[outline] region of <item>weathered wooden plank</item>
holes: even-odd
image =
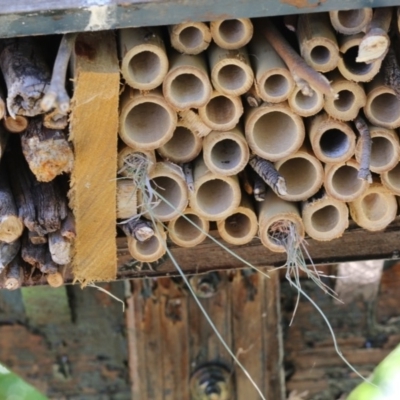
[[[80,31],[105,30],[135,26],[167,25],[187,21],[207,21],[219,19],[230,19],[240,17],[256,17],[315,12],[321,12],[336,9],[351,9],[367,7],[381,7],[398,5],[398,0],[355,0],[351,2],[347,0],[271,0],[267,1],[251,0],[193,0],[189,2],[180,0],[100,0],[96,1],[84,0],[46,0],[34,1],[24,0],[18,1],[0,0],[0,37],[7,37]]]

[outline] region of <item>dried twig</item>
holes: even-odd
[[[154,234],[154,230],[152,227],[150,222],[144,219],[140,218],[135,218],[121,225],[122,229],[126,235],[135,238],[138,242],[143,242],[155,235]]]
[[[358,179],[365,180],[372,184],[372,176],[370,170],[370,165],[371,149],[372,143],[369,130],[367,124],[361,116],[358,116],[355,121],[355,125],[360,135],[361,145],[361,155],[360,166],[358,174]]]
[[[263,179],[257,174],[255,174],[254,177],[254,189],[253,191],[255,200],[259,202],[263,201],[265,199],[266,191],[266,185]]]
[[[383,62],[383,66],[382,70],[384,77],[384,84],[389,87],[393,89],[395,93],[397,98],[400,99],[400,70],[394,50],[390,48],[386,57]]]

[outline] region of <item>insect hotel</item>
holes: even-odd
[[[3,2],[0,17],[0,197],[0,284],[4,296],[0,308],[39,331],[52,322],[57,328],[46,336],[50,350],[40,341],[35,344],[50,361],[30,376],[26,363],[3,348],[0,359],[51,398],[96,399],[318,399],[343,399],[394,346],[400,330],[376,330],[399,313],[390,299],[400,295],[398,264],[379,272],[375,281],[366,279],[371,267],[365,266],[355,289],[339,289],[348,276],[335,266],[339,263],[400,258],[399,198],[400,194],[400,10],[395,1],[332,0],[232,1],[85,1],[75,1]],[[83,320],[87,291],[101,299],[107,322],[92,350],[76,332]],[[110,337],[110,326],[124,326],[114,339],[124,348],[122,357],[116,353],[98,354]],[[78,361],[80,352],[104,371],[92,387],[83,376],[98,370]],[[31,333],[6,331],[0,325],[0,333],[30,343]],[[370,296],[361,291],[362,303],[354,297],[360,287],[369,287]],[[384,305],[383,315],[374,313],[377,303]],[[341,293],[350,303],[338,306]],[[98,286],[112,297],[89,288]],[[56,312],[61,296],[64,311]],[[95,322],[102,315],[86,314]],[[127,307],[123,314],[118,300]],[[61,339],[68,330],[70,339]]]

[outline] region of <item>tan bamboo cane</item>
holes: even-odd
[[[165,48],[160,29],[155,27],[149,28],[133,28],[121,29],[119,32],[119,42],[120,54],[122,59],[121,68],[121,72],[124,79],[131,87],[142,90],[150,90],[159,86],[162,82],[168,70],[168,59]]]
[[[121,98],[120,125],[119,134],[124,143],[134,148],[141,149],[152,150],[161,146],[171,138],[176,127],[177,119],[176,113],[166,102],[159,89],[144,94],[132,89],[128,88]]]
[[[132,217],[137,214],[137,209],[138,205],[137,200],[137,189],[132,180],[133,179],[119,179],[117,182],[117,219],[128,219]]]
[[[255,76],[256,91],[258,96],[263,100],[267,102],[278,103],[286,100],[294,88],[294,80],[285,63],[268,41],[260,34],[256,32],[249,44],[249,51],[252,56],[252,60]]]
[[[170,239],[179,246],[187,248],[196,246],[205,240],[209,231],[209,221],[201,217],[191,209],[187,208],[183,213],[184,215],[172,220],[168,224],[168,234]],[[187,217],[191,222],[186,219]],[[197,227],[192,224],[193,222]]]
[[[286,103],[276,104],[264,103],[259,107],[248,110],[245,116],[245,133],[249,146],[255,154],[270,161],[275,161],[294,153],[300,148],[304,140],[305,134],[305,128],[301,117],[296,114],[288,107]]]
[[[349,123],[331,119],[327,113],[320,113],[310,121],[309,130],[308,128],[310,142],[315,156],[321,161],[327,163],[337,163],[344,162],[350,159],[354,154],[356,142],[356,136],[352,128]]]
[[[363,195],[354,201],[349,203],[350,214],[353,220],[360,226],[370,231],[380,231],[387,227],[387,225],[396,218],[398,206],[396,198],[388,189],[378,182],[373,182]]]
[[[385,85],[383,77],[380,73],[374,80],[366,85],[367,101],[364,110],[365,115],[371,124],[389,129],[394,129],[400,127],[400,101],[397,97],[393,89]]]
[[[162,225],[162,224],[157,223],[157,228],[154,229],[154,236],[143,242],[137,240],[133,237],[127,237],[128,245],[128,249],[131,256],[136,260],[142,262],[147,262],[151,263],[156,261],[164,255],[166,251],[166,234]]]
[[[371,8],[362,8],[364,9],[348,10],[338,10],[330,11],[329,14],[331,21],[332,25],[335,29],[337,31],[343,34],[350,35],[359,33],[366,30],[368,26],[371,21],[373,13]]]
[[[242,199],[239,207],[229,216],[223,220],[217,221],[218,232],[222,239],[228,243],[235,245],[242,245],[250,242],[254,238],[257,233],[258,225],[257,217],[251,202],[248,196],[242,193]]]
[[[369,82],[375,77],[381,68],[382,60],[377,60],[368,64],[361,62],[356,62],[359,46],[363,38],[363,34],[356,34],[358,35],[347,36],[343,36],[339,42],[341,55],[339,59],[338,66],[339,71],[346,79],[357,82]]]
[[[330,164],[326,164],[325,169],[325,176],[324,185],[328,195],[338,200],[345,202],[351,202],[362,196],[366,191],[369,185],[367,181],[365,180],[358,179],[359,164],[353,159],[351,159],[344,163]]]
[[[350,81],[346,79],[340,74],[338,70],[335,70],[328,74],[327,76],[331,83],[332,88],[338,97],[337,99],[331,98],[325,98],[324,108],[327,113],[334,119],[345,121],[351,121],[355,119],[359,113],[360,109],[366,105],[366,95],[362,84]]]
[[[329,241],[341,237],[349,224],[349,213],[347,205],[345,203],[328,196],[324,189],[315,196],[311,198],[307,201],[302,203],[302,218],[306,233],[312,238],[319,241]]]
[[[188,125],[180,121],[177,125],[172,137],[169,141],[157,149],[157,152],[166,160],[176,163],[185,163],[194,160],[198,155],[202,149],[203,139],[195,134]]]
[[[200,22],[186,22],[170,26],[169,27],[169,33],[172,47],[181,53],[194,55],[198,54],[207,49],[212,39],[209,27],[206,23]]]
[[[339,56],[339,50],[335,33],[330,24],[328,13],[310,13],[300,15],[298,21],[297,32],[301,53],[306,62],[317,71],[322,72],[326,72],[331,71],[337,67]]]
[[[189,129],[197,136],[200,138],[207,136],[212,130],[211,128],[206,125],[198,114],[193,110],[187,110],[178,112],[180,122],[184,124]]]
[[[272,237],[275,232],[285,228],[288,222],[294,224],[296,230],[299,238],[304,238],[305,233],[303,223],[299,211],[297,203],[289,202],[280,198],[272,191],[268,191],[264,201],[260,205],[258,214],[259,222],[259,236],[262,244],[270,250],[276,252],[285,252],[285,248]]]
[[[388,171],[384,172],[380,174],[382,184],[394,194],[398,196],[400,196],[400,162],[398,162],[394,168]]]
[[[210,99],[206,105],[198,109],[199,114],[204,123],[213,130],[222,131],[227,131],[233,129],[237,124],[243,112],[243,106],[240,97],[230,96],[214,91]]]
[[[287,193],[279,196],[288,201],[303,201],[309,198],[318,192],[323,183],[324,175],[324,170],[320,161],[315,157],[307,146],[303,145],[297,152],[280,160],[275,163],[275,167],[277,171],[285,180]]]
[[[393,169],[399,161],[400,155],[400,146],[398,134],[393,130],[374,126],[369,128],[370,136],[372,140],[370,159],[370,163],[369,167],[372,172],[381,173]],[[362,151],[360,140],[356,145],[355,155],[356,159],[360,164]]]
[[[208,169],[217,176],[223,176],[236,175],[245,168],[249,160],[249,149],[242,129],[238,126],[231,130],[224,132],[213,131],[204,139],[203,146],[203,159]]]
[[[224,219],[230,215],[239,205],[241,200],[241,195],[240,188],[237,176],[221,176],[217,177],[208,170],[201,156],[200,157],[195,161],[194,176],[194,191],[189,193],[190,203],[190,207],[200,216],[210,221]]]
[[[156,160],[155,154],[154,150],[141,150],[135,149],[131,147],[123,145],[120,149],[118,153],[118,174],[125,177],[133,178],[135,174],[139,171],[142,166],[146,165],[147,173],[149,174],[155,166]]]
[[[232,96],[239,96],[247,92],[251,87],[254,81],[254,77],[246,47],[242,47],[236,50],[227,50],[220,47],[214,43],[210,45],[208,52],[208,57],[211,73],[211,80],[214,88],[221,93]]]
[[[169,55],[170,67],[168,72],[163,82],[163,93],[166,100],[175,110],[184,110],[192,108],[197,108],[205,105],[209,100],[212,90],[211,84],[208,75],[207,65],[204,55],[189,55],[181,54],[175,51],[171,51]]]
[[[27,117],[16,115],[14,119],[10,116],[6,117],[2,120],[3,124],[3,125],[8,132],[15,133],[21,133],[25,131],[27,129],[29,122]]]
[[[314,115],[321,111],[324,105],[324,97],[320,91],[313,90],[312,94],[308,96],[304,95],[299,87],[295,87],[289,96],[288,103],[291,109],[297,114],[303,117],[309,117]]]
[[[244,46],[251,40],[253,33],[253,25],[250,19],[246,18],[237,18],[239,19],[225,20],[220,20],[211,22],[210,25],[211,34],[214,41],[219,47],[227,49],[236,49],[240,48]]]

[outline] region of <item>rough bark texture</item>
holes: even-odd
[[[9,264],[6,269],[5,274],[4,283],[4,287],[9,290],[15,290],[21,287],[23,280],[23,272],[22,261],[20,257],[16,256]]]
[[[255,200],[259,202],[264,201],[266,193],[266,184],[264,180],[258,174],[254,174],[254,187],[253,192]]]
[[[155,235],[152,225],[149,221],[139,218],[133,219],[126,223],[120,226],[127,236],[130,236],[141,242],[145,241]]]
[[[6,266],[11,262],[18,253],[20,249],[21,245],[20,240],[16,240],[16,241],[9,243],[4,242],[0,242],[0,274]]]
[[[372,176],[370,171],[370,167],[371,149],[372,143],[370,133],[367,124],[361,116],[358,116],[355,121],[355,124],[360,136],[359,140],[361,140],[361,154],[360,165],[358,174],[358,178],[372,183]]]
[[[56,263],[60,265],[65,265],[70,263],[72,258],[72,251],[71,242],[66,238],[62,235],[60,231],[57,231],[49,234],[49,248],[52,260]]]
[[[60,130],[65,129],[68,125],[68,116],[63,114],[58,110],[60,109],[54,109],[54,110],[47,112],[43,117],[43,124],[46,128]]]
[[[41,270],[41,265],[45,264],[46,253],[48,250],[47,244],[34,244],[30,241],[27,233],[24,233],[22,240],[21,255],[22,259],[29,264]]]
[[[66,238],[70,240],[71,240],[75,239],[76,235],[75,223],[75,219],[73,214],[71,210],[67,210],[67,217],[62,221],[61,228],[61,235]]]
[[[395,93],[397,98],[400,99],[400,69],[397,60],[396,55],[393,49],[394,48],[390,48],[387,55],[384,60],[382,69],[384,76],[384,83],[388,86],[393,89]]]

